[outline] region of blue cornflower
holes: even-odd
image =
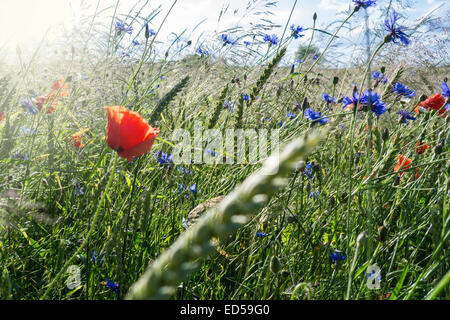
[[[29,160],[29,159],[25,153],[23,154],[17,153],[13,153],[15,154],[11,154],[11,159],[28,160]]]
[[[294,113],[290,112],[287,114],[287,118],[290,119],[295,119],[297,115]]]
[[[310,191],[309,197],[312,198],[318,197],[320,194],[320,192],[318,191],[316,192],[312,191],[311,193]]]
[[[313,164],[312,162],[308,162],[306,165],[304,173],[310,178],[313,178],[314,176],[312,169],[313,169]]]
[[[297,63],[301,64],[301,63],[305,62],[301,59],[299,58],[297,59]]]
[[[217,155],[217,151],[216,153],[215,151],[211,149],[208,149],[206,150],[208,154],[214,157]]]
[[[108,279],[110,278],[106,278],[106,288],[110,289],[117,294],[119,291],[119,284],[114,282],[110,280]]]
[[[251,43],[248,41],[243,41],[243,42],[245,46],[249,46]]]
[[[151,36],[157,35],[156,34],[156,33],[153,29],[149,28],[149,26],[147,22],[145,25],[145,36],[147,39]]]
[[[177,170],[182,173],[187,175],[191,175],[192,173],[189,169],[182,167],[177,167]]]
[[[317,121],[319,121],[319,123],[323,125],[323,124],[327,123],[329,119],[325,117],[322,117],[321,112],[316,112],[312,109],[311,108],[307,108],[304,112],[304,114],[306,118],[314,123]]]
[[[322,95],[322,99],[328,104],[332,103],[336,103],[337,99],[335,97],[331,96],[326,93],[323,93]]]
[[[300,26],[295,27],[294,23],[293,26],[292,24],[290,28],[292,31],[292,36],[296,39],[300,37],[302,37],[305,35],[299,33],[302,32],[303,32],[303,28]]]
[[[249,95],[244,93],[243,94],[243,100],[245,101],[249,101],[250,99]]]
[[[228,101],[224,102],[224,103],[223,107],[231,111],[232,112],[234,112],[235,108],[235,104],[236,104],[235,102]]]
[[[318,55],[313,55],[312,58],[313,60],[317,60],[318,59]]]
[[[37,133],[37,131],[33,129],[22,126],[21,125],[20,130],[21,132],[26,135],[36,135]]]
[[[330,259],[336,263],[340,260],[342,261],[346,259],[347,258],[346,254],[341,252],[337,250],[335,251],[337,252],[332,252],[330,255]]]
[[[279,122],[279,127],[282,127],[284,124],[284,122]]]
[[[132,44],[136,46],[140,45],[139,41],[135,40],[134,41],[133,39]]]
[[[37,112],[36,108],[33,105],[30,98],[26,97],[25,100],[21,101],[20,104],[27,110],[29,114],[36,114]]]
[[[200,48],[197,50],[198,54],[199,54],[203,56],[204,55],[209,55],[209,52],[206,50],[204,50]]]
[[[226,34],[222,34],[221,37],[222,41],[224,42],[224,46],[228,44],[234,45],[236,42],[237,41],[229,37],[230,36]]]
[[[75,178],[72,182],[72,184],[74,187],[74,192],[76,196],[83,195],[84,193],[82,188],[78,181]]]
[[[130,54],[127,53],[123,51],[121,53],[123,57],[130,57]]]
[[[399,94],[397,95],[403,96],[409,98],[411,98],[415,96],[415,90],[411,90],[406,86],[401,83],[397,82],[394,86],[393,92]]]
[[[172,191],[175,193],[176,193],[180,194],[184,192],[185,188],[180,182],[178,185],[178,186],[177,190]]]
[[[119,35],[122,32],[128,32],[126,33],[131,34],[133,29],[132,26],[128,26],[127,28],[123,22],[116,22],[116,30]]]
[[[196,198],[198,190],[196,185],[195,183],[190,186],[190,190],[194,196]]]
[[[401,110],[397,112],[399,114],[401,122],[405,124],[407,123],[407,120],[416,120],[416,118],[412,116],[414,113],[406,111],[407,110]]]
[[[93,251],[92,259],[94,263],[101,263],[104,257],[104,254],[101,254],[99,257],[97,251]]]
[[[366,9],[371,6],[375,6],[376,4],[376,0],[352,0],[355,5],[355,7],[362,8]]]
[[[397,44],[400,40],[404,45],[409,45],[409,40],[407,35],[402,31],[406,28],[404,27],[395,27],[395,25],[399,17],[397,13],[394,10],[392,14],[387,20],[386,18],[385,23],[386,29],[389,33],[385,38],[385,42],[389,42],[391,41]]]
[[[259,231],[257,232],[256,233],[256,237],[258,237],[262,238],[267,236],[267,233],[266,233]]]
[[[352,106],[353,107],[357,105],[360,97],[358,90],[357,91],[356,86],[353,91],[353,93],[351,97],[344,96],[342,99],[342,103],[343,107],[344,108],[348,106]]]
[[[156,161],[160,163],[161,164],[169,164],[172,160],[172,155],[170,155],[161,151],[159,151],[155,153],[155,157]]]
[[[371,111],[375,113],[377,117],[378,116],[379,116],[387,111],[387,108],[385,103],[381,100],[380,99],[380,95],[372,90],[363,93],[361,97],[361,103],[367,106],[370,102],[371,107]]]
[[[264,37],[264,41],[266,42],[270,42],[270,45],[276,45],[280,42],[279,41],[278,37],[274,34],[271,35],[273,36],[271,36],[267,34]]]
[[[441,91],[442,96],[447,97],[445,98],[450,98],[450,90],[446,82],[442,82],[441,86],[440,86],[442,90],[442,93]]]
[[[387,83],[388,79],[387,77],[380,72],[378,71],[374,71],[371,76],[373,77],[371,78],[376,80],[376,82],[380,82]]]

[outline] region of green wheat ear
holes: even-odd
[[[327,135],[328,129],[319,132],[315,131],[308,135],[294,140],[285,147],[281,153],[273,155],[265,161],[260,170],[250,176],[239,186],[224,198],[216,207],[209,210],[189,229],[179,237],[173,245],[148,266],[146,271],[132,286],[127,294],[126,299],[163,299],[175,293],[176,286],[190,274],[200,267],[201,259],[206,257],[217,247],[212,238],[224,238],[236,232],[238,228],[247,223],[251,215],[266,205],[270,197],[286,185],[290,173],[298,167],[299,161],[304,159],[319,143]]]
[[[152,112],[150,116],[150,123],[154,125],[156,122],[160,120],[161,116],[161,114],[164,110],[169,104],[176,96],[187,84],[189,80],[189,76],[186,76],[178,83],[160,100],[158,104]]]
[[[286,52],[286,46],[277,53],[269,64],[268,64],[263,73],[257,81],[250,94],[250,99],[247,103],[247,109],[251,106],[255,99],[266,83],[273,72],[275,68],[279,63],[285,54]],[[238,128],[242,127],[243,121],[244,106],[245,102],[241,93],[237,109],[236,121],[236,125]]]

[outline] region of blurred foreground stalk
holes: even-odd
[[[303,138],[298,138],[288,144],[280,154],[276,154],[267,159],[259,170],[248,178],[219,203],[217,207],[211,209],[194,225],[182,234],[172,246],[158,257],[147,269],[138,281],[134,283],[127,294],[126,299],[164,299],[174,294],[178,283],[184,280],[191,273],[198,269],[201,264],[201,259],[206,257],[215,250],[217,243],[212,238],[223,239],[236,232],[238,228],[247,223],[251,214],[254,214],[268,203],[270,196],[274,194],[287,184],[289,174],[298,167],[299,161],[304,159],[319,143],[327,135],[327,129],[320,132],[314,132]]]

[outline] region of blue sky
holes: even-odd
[[[18,45],[25,52],[34,50],[47,31],[51,31],[47,34],[50,39],[64,28],[67,30],[80,23],[80,17],[96,8],[97,1],[69,0],[0,0],[0,57],[15,52]],[[188,33],[182,38],[196,40],[203,37],[212,39],[213,35],[237,26],[248,28],[251,22],[256,23],[262,18],[270,19],[273,23],[283,26],[270,31],[280,37],[289,16],[294,0],[280,0],[276,7],[269,8],[273,15],[254,15],[258,11],[262,12],[265,8],[258,6],[249,13],[245,13],[245,7],[248,2],[264,3],[264,1],[222,0],[178,0],[161,31],[158,40],[162,41],[170,37],[171,31],[179,34],[186,28]],[[317,25],[322,27],[341,16],[336,13],[349,9],[352,4],[351,0],[318,0],[314,1],[298,0],[290,23],[307,27],[312,26],[312,16],[315,11],[318,15]],[[434,16],[443,16],[450,7],[450,0],[411,0],[415,6],[403,13],[410,18],[404,23],[412,25],[415,19],[436,7],[441,6]],[[156,30],[173,2],[168,0],[154,0],[142,11],[147,14],[162,4],[162,11],[150,24]],[[127,13],[137,3],[139,8],[146,1],[126,0],[121,0],[118,10],[119,13]],[[104,12],[97,22],[108,23],[113,9]],[[116,0],[100,0],[100,8],[115,6]],[[362,31],[362,23],[359,28],[349,34],[344,31],[343,36],[354,38]],[[219,12],[229,3],[228,12],[218,21]],[[375,20],[377,8],[369,8],[369,13]],[[299,42],[291,45],[290,52],[294,51]],[[200,21],[204,21],[192,34],[191,32]],[[378,7],[387,0],[378,0]],[[371,23],[383,23],[377,20]],[[299,40],[305,42],[306,37]]]

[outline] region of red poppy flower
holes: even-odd
[[[412,159],[405,157],[407,156],[401,155],[398,157],[398,161],[397,164],[394,169],[395,172],[397,172],[401,169],[402,169],[402,173],[401,171],[400,176],[404,173],[403,170],[407,170],[407,169],[411,168]]]
[[[38,109],[41,110],[42,110],[44,105],[48,105],[47,112],[48,114],[53,112],[56,110],[56,106],[60,103],[59,102],[56,98],[56,95],[54,94],[49,94],[45,96],[40,96],[35,99],[35,103]]]
[[[65,84],[65,80],[63,79],[59,80],[57,80],[51,87],[52,91],[53,89],[55,94],[56,93],[59,91],[59,95],[63,98],[67,97],[68,93],[68,86]]]
[[[421,173],[418,169],[417,167],[416,169],[415,180],[419,179],[421,175]]]
[[[438,111],[439,115],[443,118],[444,118],[448,115],[444,112],[446,112],[446,108],[444,107],[445,101],[445,99],[440,92],[435,94],[429,97],[424,101],[419,104],[415,109],[415,113],[420,113],[419,108],[421,107],[425,109],[433,110]]]
[[[74,147],[79,148],[83,148],[85,146],[82,142],[81,140],[81,136],[79,135],[74,135],[70,137],[69,136],[69,141],[73,143]]]
[[[430,148],[428,144],[424,143],[422,144],[421,145],[419,140],[417,143],[417,145],[416,150],[415,148],[416,153],[421,154],[423,154],[426,150]]]
[[[106,106],[108,115],[107,136],[107,143],[110,148],[117,151],[119,156],[125,158],[131,162],[133,157],[142,155],[148,152],[151,148],[155,139],[159,133],[159,128],[152,128],[147,122],[139,113],[131,111],[124,107],[120,106]]]
[[[0,122],[5,120],[5,113],[4,112],[0,112]]]

